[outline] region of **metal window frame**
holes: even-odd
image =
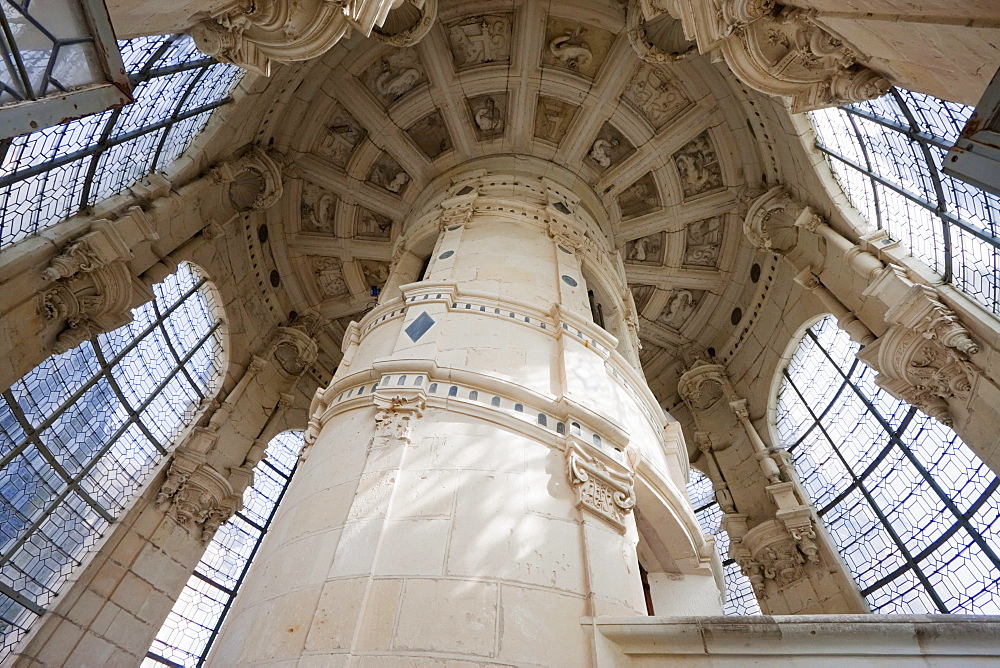
[[[110,109],[119,108],[133,101],[131,84],[124,67],[107,8],[103,0],[76,0],[80,5],[85,19],[90,29],[106,82],[91,84],[76,89],[38,96],[32,89],[13,34],[3,11],[0,11],[0,40],[10,45],[15,67],[20,73],[27,88],[24,101],[0,106],[0,139],[17,136]]]
[[[102,154],[118,146],[154,132],[163,131],[153,151],[149,167],[143,174],[148,174],[164,167],[161,162],[171,130],[183,121],[214,110],[231,102],[233,97],[226,95],[185,110],[184,105],[213,67],[229,67],[207,57],[174,65],[156,67],[182,34],[174,34],[163,40],[147,57],[141,68],[126,77],[136,91],[143,84],[162,77],[193,70],[201,70],[178,93],[168,115],[148,115],[136,129],[118,135],[114,133],[128,107],[114,109],[92,135],[98,139],[85,148],[60,154],[60,146],[72,130],[69,126],[53,145],[46,149],[53,157],[40,163],[0,176],[0,206],[8,206],[10,196],[4,190],[28,179],[43,175],[80,160],[89,159],[82,173],[82,184],[66,199],[64,215],[55,220],[40,220],[40,211],[44,209],[47,198],[64,196],[52,195],[44,183],[33,196],[35,200],[18,223],[11,224],[12,230],[4,229],[4,222],[0,219],[0,251],[11,244],[50,226],[62,219],[85,211],[96,203],[94,194],[106,180],[118,177],[126,168],[100,171]],[[0,162],[5,162],[13,144],[14,139],[0,139]],[[132,185],[134,181],[128,181],[111,190],[117,194]],[[77,141],[81,138],[73,135],[67,141]]]
[[[907,572],[912,572],[940,613],[948,614],[956,611],[949,608],[921,566],[930,557],[960,529],[964,529],[996,571],[1000,573],[1000,557],[971,520],[1000,487],[996,473],[978,496],[963,513],[929,470],[920,462],[904,439],[904,435],[919,411],[911,405],[895,429],[853,379],[864,366],[859,360],[837,360],[813,331],[818,324],[806,330],[800,348],[809,339],[841,377],[836,391],[824,393],[818,401],[824,402],[817,410],[810,406],[799,384],[786,367],[782,371],[785,385],[793,390],[798,403],[808,411],[810,423],[787,448],[791,455],[817,429],[843,465],[851,481],[821,508],[817,508],[817,515],[822,518],[837,507],[854,491],[858,491],[871,508],[903,559],[904,564],[859,590],[866,597],[884,588]],[[910,550],[865,483],[886,457],[894,451],[899,452],[950,514],[950,524],[940,535],[917,552]],[[845,392],[851,392],[874,418],[888,437],[886,443],[862,471],[856,472],[851,460],[840,448],[836,439],[830,435],[824,422],[841,401]],[[845,373],[845,362],[850,363]]]
[[[954,257],[956,245],[953,236],[953,228],[957,228],[990,246],[995,253],[1000,253],[1000,238],[979,226],[964,220],[950,211],[941,173],[948,174],[948,170],[939,168],[931,151],[931,147],[946,151],[951,147],[950,142],[927,131],[920,124],[915,113],[898,89],[891,88],[889,94],[907,121],[907,126],[869,112],[855,105],[848,105],[838,108],[845,114],[855,142],[867,164],[862,165],[824,144],[818,138],[814,145],[821,152],[867,177],[874,195],[875,220],[870,222],[878,229],[884,229],[886,217],[876,184],[885,187],[935,215],[939,223],[943,248],[934,248],[934,254],[941,267],[940,273],[944,282],[955,283],[954,263],[963,259]],[[916,145],[923,156],[936,201],[930,201],[907,190],[884,175],[875,172],[868,154],[869,145],[855,123],[855,118],[861,118],[875,123],[890,131],[903,135]],[[979,301],[995,314],[1000,314],[1000,295],[995,288],[992,295],[983,295]],[[978,184],[971,184],[983,190]]]

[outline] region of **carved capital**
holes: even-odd
[[[253,481],[252,470],[248,467],[241,467],[233,470],[231,475],[232,481],[207,464],[207,454],[214,448],[218,438],[216,433],[206,429],[196,428],[186,442],[175,450],[165,480],[156,497],[157,505],[190,533],[195,534],[202,543],[208,542],[220,525],[229,519],[242,505],[242,493]]]
[[[415,45],[428,33],[437,17],[438,9],[438,0],[404,0],[388,14],[397,20],[386,21],[396,27],[392,30],[375,27],[372,31],[372,35],[378,39],[395,47],[401,48]]]
[[[927,286],[913,285],[900,303],[887,311],[885,320],[893,326],[873,344],[859,351],[858,357],[878,370],[877,384],[895,396],[914,405],[945,424],[951,424],[949,400],[969,400],[978,370],[968,357],[979,352],[979,347],[955,313],[937,298],[937,292]]]
[[[299,376],[316,361],[318,354],[318,345],[303,327],[292,326],[288,327],[278,327],[269,346],[269,351],[275,358],[282,370],[292,376]]]
[[[741,545],[750,553],[750,562],[761,566],[759,575],[764,576],[757,593],[761,593],[767,581],[772,581],[779,586],[790,584],[804,575],[803,567],[808,558],[799,549],[799,544],[783,523],[778,520],[768,520],[747,531],[741,540]],[[743,558],[747,558],[744,553]]]
[[[286,62],[307,60],[320,56],[334,46],[352,26],[364,35],[370,34],[375,26],[384,22],[392,5],[393,0],[241,0],[222,13],[191,27],[190,33],[201,51],[223,62],[231,63],[258,74],[269,76],[272,61]],[[414,25],[400,33],[400,39],[414,42],[430,29],[430,22],[437,4],[432,0],[424,0],[424,15]]]
[[[858,56],[853,50],[813,21],[809,13],[771,0],[675,0],[673,9],[684,24],[685,33],[694,36],[701,51],[718,50],[736,76],[745,84],[767,94],[791,98],[793,112],[801,112],[874,98],[884,94],[891,85],[884,77],[858,62]]]
[[[725,369],[722,365],[711,363],[698,359],[691,366],[680,378],[678,382],[678,393],[693,411],[705,410],[713,406],[724,395],[728,396],[733,393]]]
[[[131,309],[137,301],[135,291],[140,290],[145,298],[151,298],[152,294],[134,278],[126,263],[133,256],[130,250],[108,221],[97,221],[93,230],[68,244],[42,273],[43,280],[52,281],[52,287],[39,295],[39,311],[46,320],[63,320],[63,326],[52,345],[52,351],[62,353],[101,333],[110,331],[131,321]]]
[[[776,186],[759,197],[750,205],[744,220],[744,232],[753,245],[760,249],[782,254],[790,252],[798,244],[798,227],[814,230],[824,221],[809,208],[796,201],[780,186]]]
[[[615,470],[599,458],[589,455],[581,447],[571,443],[567,450],[567,470],[570,482],[576,493],[577,499],[576,505],[593,513],[622,533],[627,529],[626,518],[636,503],[632,475],[626,470]]]

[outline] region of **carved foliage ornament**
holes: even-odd
[[[417,420],[422,417],[425,401],[422,396],[408,397],[397,396],[389,397],[375,395],[376,412],[375,419],[375,444],[386,444],[392,441],[410,442],[413,427]]]
[[[196,428],[186,443],[178,447],[174,453],[166,478],[156,498],[156,504],[186,530],[197,535],[203,544],[209,541],[220,525],[229,519],[242,505],[242,493],[254,480],[251,466],[243,466],[232,469],[229,480],[207,463],[207,455],[215,446],[218,436],[208,429]]]
[[[577,506],[590,511],[623,533],[626,529],[626,518],[635,506],[636,500],[633,485],[633,478],[629,473],[613,470],[601,460],[588,455],[575,445],[571,445],[567,451],[567,469],[570,481],[577,495]]]

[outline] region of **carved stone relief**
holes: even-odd
[[[699,135],[675,153],[673,158],[676,165],[682,186],[683,195],[685,199],[721,188],[723,184],[722,174],[717,155],[707,130]]]
[[[689,223],[686,228],[685,241],[684,265],[700,267],[716,267],[721,247],[723,228],[723,217],[718,216]]]
[[[388,279],[390,271],[390,263],[372,260],[361,260],[361,269],[367,286],[372,287],[382,288]]]
[[[389,50],[378,60],[366,69],[360,76],[361,81],[383,106],[387,107],[417,86],[427,81],[423,66],[415,49],[405,48]]]
[[[625,263],[663,266],[665,246],[665,232],[660,232],[626,242],[624,256]]]
[[[387,217],[360,206],[358,206],[356,216],[356,226],[355,236],[362,239],[383,240],[387,240],[391,238],[392,225],[392,220]]]
[[[691,103],[668,74],[656,66],[644,63],[633,77],[623,94],[623,98],[637,109],[656,130],[661,129]]]
[[[440,112],[437,111],[421,119],[405,131],[424,154],[431,160],[435,159],[443,153],[452,148],[452,142],[449,132]]]
[[[572,122],[579,107],[551,97],[539,96],[536,108],[534,134],[536,138],[558,145],[566,134]]]
[[[629,473],[615,470],[596,457],[591,457],[578,447],[572,445],[567,451],[567,468],[571,484],[577,496],[577,506],[591,512],[623,533],[626,529],[626,516],[630,514],[636,503],[632,477]]]
[[[645,307],[652,295],[655,289],[655,287],[651,285],[635,284],[630,284],[629,287],[633,297],[637,311],[641,312]]]
[[[327,130],[318,137],[315,152],[337,166],[345,169],[354,151],[360,143],[367,135],[367,131],[337,102],[329,120],[325,126]]]
[[[305,181],[302,186],[301,207],[301,220],[303,229],[330,233],[334,232],[336,209],[338,198],[333,194],[328,192],[316,185]]]
[[[470,116],[474,125],[477,137],[480,141],[497,138],[503,135],[506,127],[507,101],[507,93],[492,94],[482,95],[468,99],[468,105]]]
[[[661,314],[657,319],[658,323],[672,330],[679,332],[690,318],[700,303],[705,292],[705,290],[678,289],[672,292],[666,306]]]
[[[401,195],[410,181],[410,177],[390,154],[383,152],[373,165],[368,177],[368,181],[383,188],[391,193]]]
[[[878,97],[888,89],[890,82],[858,61],[858,53],[815,23],[809,11],[781,4],[772,0],[672,0],[670,11],[683,21],[686,34],[695,36],[702,52],[717,49],[736,76],[747,85],[765,94],[792,97],[792,112],[800,112]],[[666,8],[647,5],[644,12],[647,19],[666,13]]]
[[[652,212],[660,208],[661,204],[659,192],[652,173],[648,173],[622,191],[617,197],[622,219],[632,218]]]
[[[491,63],[501,63],[510,61],[512,20],[512,15],[484,15],[469,18],[448,27],[450,43],[456,68],[461,69]]]
[[[393,441],[410,442],[413,427],[417,420],[422,417],[425,401],[422,397],[405,397],[397,396],[388,398],[376,394],[375,436],[374,440],[376,445],[385,445]]]
[[[278,202],[283,192],[283,182],[281,166],[276,160],[280,160],[280,155],[268,152],[255,146],[236,159],[224,162],[212,170],[212,178],[218,183],[225,184],[227,195],[233,206],[239,211],[263,210]]]
[[[310,263],[319,291],[323,298],[333,298],[345,295],[349,292],[343,276],[342,262],[337,258],[330,257],[310,256]]]
[[[602,172],[616,165],[635,151],[634,145],[616,128],[609,123],[605,123],[592,144],[584,159],[586,163],[597,170]]]
[[[556,17],[550,17],[547,23],[541,58],[543,66],[566,70],[583,76],[592,80],[605,60],[614,38],[610,32],[592,25],[586,25]]]
[[[437,16],[438,0],[406,0],[402,2],[394,3],[382,27],[376,26],[372,31],[372,36],[395,47],[415,46],[429,32]]]

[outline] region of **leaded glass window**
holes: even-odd
[[[44,613],[68,577],[77,568],[96,541],[125,510],[153,468],[171,448],[181,428],[190,423],[205,400],[211,398],[221,374],[222,338],[219,308],[205,282],[190,265],[182,264],[177,272],[152,288],[156,299],[132,311],[133,322],[95,338],[66,353],[49,358],[0,395],[0,661],[40,615]]]
[[[728,615],[761,615],[760,609],[749,580],[742,572],[738,564],[728,556],[729,542],[728,534],[721,526],[722,512],[715,498],[711,480],[699,471],[692,469],[687,492],[702,530],[707,535],[715,538],[716,546],[723,563],[723,572],[726,589],[725,595],[724,613]]]
[[[905,244],[912,254],[994,312],[1000,314],[1000,197],[942,173],[941,167],[948,148],[954,143],[974,109],[896,87],[879,99],[810,113],[818,138],[817,147],[826,154],[835,174],[848,198],[874,228],[883,229],[891,238]]]
[[[150,648],[143,666],[202,666],[275,514],[296,467],[298,455],[304,443],[302,432],[288,431],[278,435],[268,445],[265,457],[254,470],[254,484],[245,492],[243,508],[218,530]]]
[[[777,428],[780,439],[793,457],[802,482],[873,611],[884,613],[1000,613],[1000,498],[997,476],[947,427],[875,386],[875,372],[855,357],[859,347],[837,326],[835,318],[829,315],[808,330],[786,368],[778,399]]]
[[[164,35],[138,38],[120,42],[122,58],[129,75],[136,101],[129,105],[0,142],[0,249],[128,188],[151,171],[161,169],[178,157],[207,123],[213,110],[229,101],[229,94],[240,78],[241,69],[220,63],[202,55],[187,35]]]

